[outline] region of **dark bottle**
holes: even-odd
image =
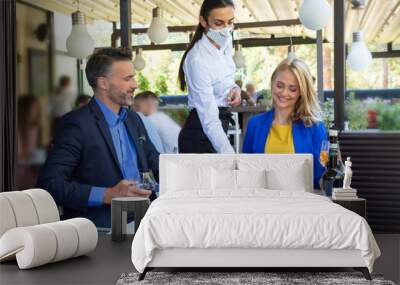
[[[343,183],[344,170],[343,163],[341,160],[338,137],[338,131],[330,128],[329,133],[329,161],[325,172],[322,177],[323,189],[327,196],[331,196],[334,187],[342,187]]]

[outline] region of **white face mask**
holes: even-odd
[[[209,29],[207,33],[207,36],[211,39],[222,48],[224,48],[230,40],[231,42],[232,40],[232,30],[233,30],[231,26],[227,26],[227,27],[217,30],[210,28]]]

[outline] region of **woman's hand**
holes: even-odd
[[[238,86],[234,86],[230,91],[228,95],[228,104],[232,106],[237,106],[241,104],[241,90]]]

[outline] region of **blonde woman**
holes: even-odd
[[[319,181],[324,171],[324,167],[319,162],[320,152],[322,141],[327,139],[326,131],[321,119],[321,112],[318,101],[317,95],[313,86],[313,80],[308,67],[302,60],[293,57],[286,59],[280,63],[272,74],[271,81],[273,108],[272,110],[255,116],[249,121],[243,147],[243,153],[311,153],[314,157],[314,187],[319,188]]]

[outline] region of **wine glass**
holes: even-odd
[[[327,140],[323,140],[321,145],[320,156],[319,160],[321,165],[324,166],[326,166],[329,161],[329,141]]]
[[[151,170],[143,172],[140,173],[141,179],[141,181],[138,187],[143,189],[148,190],[155,192],[156,192],[158,188],[158,184],[155,179]]]

